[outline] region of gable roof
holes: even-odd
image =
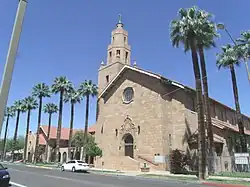
[[[103,90],[98,97],[98,99],[99,99],[104,96],[104,95],[115,83],[121,76],[121,74],[128,70],[131,70],[135,72],[149,76],[157,79],[172,85],[179,88],[176,91],[180,89],[184,89],[189,90],[195,92],[195,89],[182,84],[176,81],[171,80],[164,77],[158,74],[154,73],[141,69],[137,67],[127,66],[129,65],[124,65],[123,67],[118,73],[106,86]],[[210,97],[209,99],[218,104],[230,110],[235,112],[235,109],[232,108]],[[248,118],[246,119],[250,120],[249,116],[242,114],[242,116]]]
[[[104,94],[105,94],[107,90],[111,88],[115,81],[117,81],[120,77],[121,74],[127,70],[131,70],[148,76],[155,78],[159,80],[167,81],[171,82],[172,85],[179,87],[184,89],[184,85],[183,85],[179,83],[165,78],[158,74],[153,73],[148,71],[143,70],[137,67],[127,66],[129,65],[124,65],[123,67],[118,73],[106,86],[98,97],[99,100]]]
[[[66,128],[62,127],[61,130],[61,140],[69,140],[69,136],[70,128]],[[50,133],[50,139],[56,139],[57,135],[57,127],[53,126],[51,126]],[[42,131],[44,132],[45,136],[48,136],[48,126],[46,125],[42,125],[41,128]],[[95,132],[95,130],[94,126],[90,126],[88,130],[89,133],[91,133]],[[73,134],[78,131],[85,130],[83,129],[73,129]],[[42,139],[41,144],[43,141]],[[44,137],[43,138],[44,140]]]

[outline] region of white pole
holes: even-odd
[[[24,16],[27,4],[27,0],[19,0],[18,8],[17,11],[14,25],[8,51],[4,72],[3,74],[1,87],[0,94],[0,135],[2,129],[4,116],[5,110],[7,104],[10,87],[14,68],[17,50],[22,29],[22,27]]]

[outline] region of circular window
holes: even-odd
[[[123,93],[123,99],[125,103],[128,103],[132,101],[134,96],[134,92],[132,88],[130,87],[129,87],[125,89]]]

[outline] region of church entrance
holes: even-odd
[[[134,140],[132,135],[130,134],[126,134],[124,137],[124,143],[125,147],[124,148],[125,152],[125,156],[130,156],[128,157],[134,158],[134,147],[133,143],[134,145]]]

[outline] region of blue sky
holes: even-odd
[[[219,1],[178,0],[172,1],[160,0],[156,1],[132,0],[123,1],[111,0],[102,1],[84,0],[65,1],[59,0],[30,0],[27,9],[13,78],[8,102],[10,106],[14,101],[30,95],[32,87],[37,83],[44,82],[51,85],[55,77],[65,75],[77,86],[86,79],[90,79],[97,83],[97,71],[102,60],[106,61],[106,52],[110,39],[111,31],[115,28],[118,18],[118,14],[121,13],[125,27],[129,32],[129,42],[132,47],[132,60],[136,60],[139,67],[161,74],[170,79],[178,81],[194,88],[194,80],[190,53],[185,54],[181,48],[177,49],[171,46],[169,35],[169,24],[171,20],[176,18],[178,9],[182,7],[186,8],[196,5],[210,12],[215,15],[215,21],[225,23],[228,29],[235,38],[239,36],[240,31],[250,29],[248,17],[241,14],[248,11],[250,0],[233,1],[235,0]],[[219,101],[232,107],[234,104],[230,74],[228,70],[218,70],[215,64],[215,54],[219,51],[219,47],[205,52],[206,56],[210,96]],[[2,75],[18,1],[14,0],[1,0],[0,13],[0,75]],[[244,65],[236,70],[241,108],[243,113],[250,115],[249,95],[250,89]],[[75,124],[76,128],[84,127],[85,111],[85,100],[76,107]],[[65,103],[63,121],[63,127],[69,127],[69,105]],[[221,38],[217,40],[217,47],[230,42],[225,32],[220,31]],[[26,114],[22,114],[20,121],[19,134],[24,134],[26,125]],[[90,125],[95,122],[95,100],[91,99]],[[31,119],[31,130],[35,132],[37,123],[37,111],[33,111]],[[59,96],[56,95],[49,99],[45,99],[44,103],[51,102],[58,103]],[[9,136],[13,136],[15,121],[11,120],[10,125]],[[48,124],[48,116],[42,115],[42,124]],[[53,119],[53,124],[57,125],[57,114]]]

